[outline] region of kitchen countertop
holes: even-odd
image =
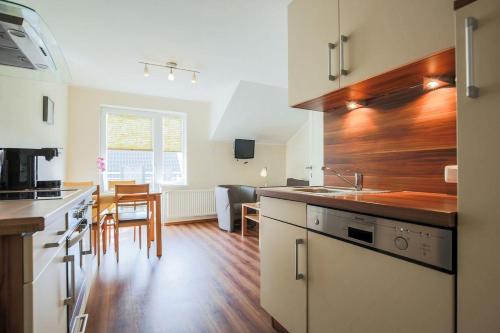
[[[296,191],[297,187],[275,187],[271,188],[261,188],[257,189],[257,194],[268,197],[298,201],[313,205],[372,215],[435,226],[451,228],[456,226],[457,214],[457,198],[453,195],[430,193],[404,191],[398,192],[388,192],[372,194],[357,194],[330,196],[325,196]]]
[[[90,186],[86,187],[79,187],[69,195],[61,199],[45,200],[0,200],[0,235],[9,235],[25,233],[30,233],[44,230],[47,224],[49,224],[52,220],[64,215],[69,210],[80,200],[84,197],[92,194],[95,190],[95,186]]]

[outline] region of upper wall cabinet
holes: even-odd
[[[448,0],[340,0],[336,1],[308,0],[295,0],[289,6],[289,101],[292,106],[321,96],[340,88],[347,86],[409,63],[454,46],[454,30],[453,3]],[[338,81],[329,81],[328,67],[332,67],[332,76],[338,77]],[[331,64],[329,65],[328,42],[336,46],[331,50]]]
[[[289,105],[295,105],[304,101],[309,100],[339,88],[338,69],[338,37],[339,33],[338,26],[338,0],[295,0],[288,7],[288,43],[289,51],[288,55],[289,77]]]

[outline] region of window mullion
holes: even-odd
[[[154,190],[161,190],[160,185],[159,185],[162,180],[163,171],[162,168],[162,153],[163,149],[162,130],[162,115],[155,115],[153,119],[154,124],[153,129],[153,134],[154,168],[154,184],[153,186]]]

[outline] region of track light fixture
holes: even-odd
[[[197,82],[197,77],[200,72],[198,70],[187,68],[182,68],[177,66],[179,65],[175,62],[168,62],[165,64],[159,64],[142,61],[139,61],[140,64],[144,64],[144,76],[147,77],[150,75],[149,68],[149,66],[161,67],[169,69],[168,80],[172,81],[176,80],[175,79],[174,71],[176,70],[188,72],[192,73],[192,76],[191,81],[193,84]]]

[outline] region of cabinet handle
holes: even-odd
[[[78,323],[79,319],[80,321],[80,325],[78,330],[73,329],[73,332],[78,333],[85,333],[88,320],[88,314],[84,314],[79,316],[78,315],[75,319],[75,320],[74,329]]]
[[[62,235],[62,236],[57,242],[51,243],[47,243],[43,246],[46,248],[56,248],[62,245],[66,240],[70,233],[71,235],[72,231],[73,230],[68,230],[64,231],[59,231],[58,230],[57,235]]]
[[[304,276],[303,274],[298,272],[298,247],[299,245],[304,243],[304,240],[302,239],[296,239],[295,242],[295,280],[300,280],[304,278]]]
[[[71,296],[65,299],[64,301],[64,305],[73,305],[75,301],[75,295],[76,289],[75,291],[76,286],[75,275],[75,259],[74,255],[68,255],[63,258],[63,262],[70,263],[71,265]]]
[[[466,96],[470,98],[477,98],[479,95],[479,89],[474,84],[474,70],[473,47],[473,31],[478,28],[478,21],[473,17],[465,17],[465,40],[466,74]]]
[[[340,74],[346,76],[347,76],[349,72],[347,71],[349,70],[345,69],[344,49],[344,43],[348,41],[348,37],[344,35],[341,35],[340,38],[340,51],[339,49],[340,57]]]
[[[335,49],[337,45],[334,43],[328,43],[328,77],[330,81],[335,81],[337,78],[337,76],[332,74],[332,50],[334,50]]]

